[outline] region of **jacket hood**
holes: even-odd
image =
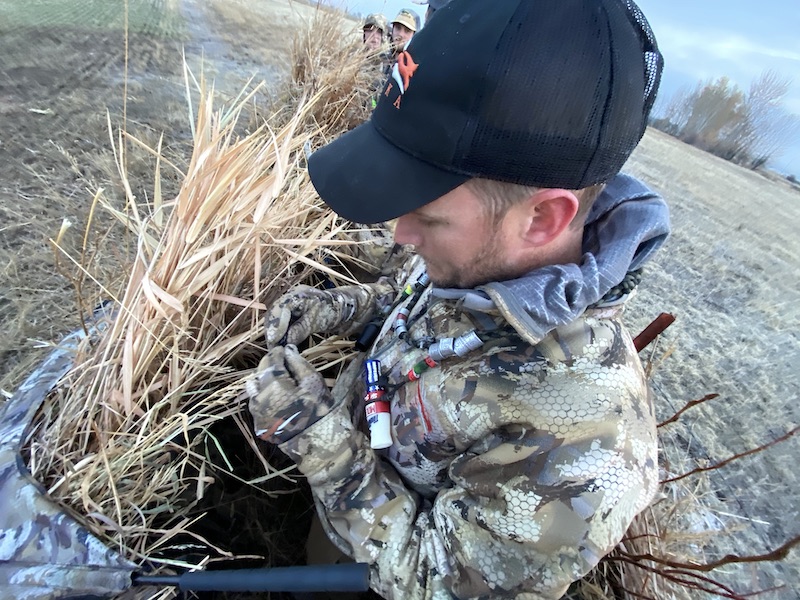
[[[462,299],[467,307],[477,310],[498,309],[523,338],[533,344],[537,343],[551,331],[576,319],[590,306],[599,302],[632,271],[640,269],[665,241],[669,233],[669,210],[664,200],[640,181],[628,175],[619,174],[611,180],[593,204],[584,227],[583,252],[580,264],[549,265],[535,270],[518,279],[489,283],[472,290],[434,288],[432,294],[439,297]]]

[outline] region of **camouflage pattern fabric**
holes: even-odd
[[[84,336],[80,331],[67,337],[20,387],[14,395],[0,410],[0,597],[21,600],[50,600],[84,597],[110,597],[131,587],[131,574],[136,567],[93,536],[47,496],[39,484],[31,478],[22,461],[20,450],[28,425],[46,396],[73,364],[74,349]]]
[[[381,275],[392,275],[410,258],[409,248],[395,243],[393,230],[387,222],[371,225],[356,225],[352,234],[354,239],[361,242],[354,247],[354,256],[363,263],[365,268],[369,273]],[[358,281],[365,281],[359,278]]]
[[[360,365],[353,363],[331,392],[336,404],[324,417],[280,446],[308,477],[327,533],[341,550],[358,561],[371,563],[371,587],[386,598],[406,599],[451,598],[558,598],[619,542],[634,516],[649,504],[657,488],[657,443],[653,406],[639,358],[621,321],[623,305],[588,310],[573,323],[556,329],[534,345],[508,325],[509,317],[496,310],[476,312],[455,301],[425,295],[409,317],[409,337],[404,341],[392,335],[390,316],[370,355],[381,361],[392,391],[393,446],[384,451],[373,451],[361,430],[363,385]],[[413,382],[405,374],[427,354],[414,343],[427,337],[456,337],[476,328],[486,344],[463,358],[448,358]]]
[[[333,290],[320,290],[302,284],[280,298],[266,316],[265,333],[267,346],[272,347],[279,344],[297,344],[305,340],[313,333],[340,333],[346,335],[360,330],[372,317],[382,297],[393,296],[395,290],[385,279],[375,283],[355,286],[343,286]]]
[[[255,374],[247,380],[245,385],[246,393],[249,397],[249,409],[254,419],[255,434],[264,440],[277,443],[290,439],[296,432],[304,430],[328,413],[334,402],[322,377],[311,364],[301,357],[295,345],[273,347],[261,360]]]

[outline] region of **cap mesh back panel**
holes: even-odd
[[[647,118],[654,104],[659,87],[663,66],[663,57],[658,50],[656,39],[644,15],[637,5],[630,0],[626,0],[626,6],[629,17],[632,19],[641,35],[645,62],[645,79],[646,83],[645,96],[645,117]]]
[[[630,14],[635,5],[620,0],[539,0],[521,4],[499,44],[487,76],[493,84],[478,98],[457,155],[463,157],[458,167],[479,176],[529,185],[581,188],[607,179],[619,170],[641,137],[644,129],[643,117],[649,109],[645,104],[654,94],[642,91],[657,88],[657,77],[645,79],[648,73],[659,70],[647,66],[644,56],[645,45],[655,44],[645,22]],[[525,32],[526,25],[535,24],[530,34]]]

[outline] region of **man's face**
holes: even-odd
[[[486,212],[481,200],[467,187],[462,185],[434,201],[412,212],[398,218],[395,230],[395,241],[400,244],[412,244],[419,255],[425,260],[428,275],[433,283],[440,287],[470,288],[493,281],[503,281],[523,275],[513,261],[516,238],[512,210],[496,227]]]
[[[402,51],[413,35],[413,31],[401,23],[394,23],[392,29],[392,40],[394,48],[398,51]]]
[[[365,48],[371,51],[376,51],[381,47],[382,39],[382,31],[373,25],[368,25],[363,30]]]

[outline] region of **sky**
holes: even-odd
[[[692,87],[700,81],[726,76],[744,90],[765,71],[770,69],[793,82],[782,103],[786,109],[800,117],[800,0],[648,0],[636,0],[651,26],[666,61],[658,100],[663,103],[684,86]],[[402,8],[412,8],[423,18],[426,7],[415,4],[412,0],[345,0],[334,4],[346,6],[349,11],[365,15],[372,12],[382,12],[390,19]],[[800,138],[770,165],[779,172],[800,176]]]

